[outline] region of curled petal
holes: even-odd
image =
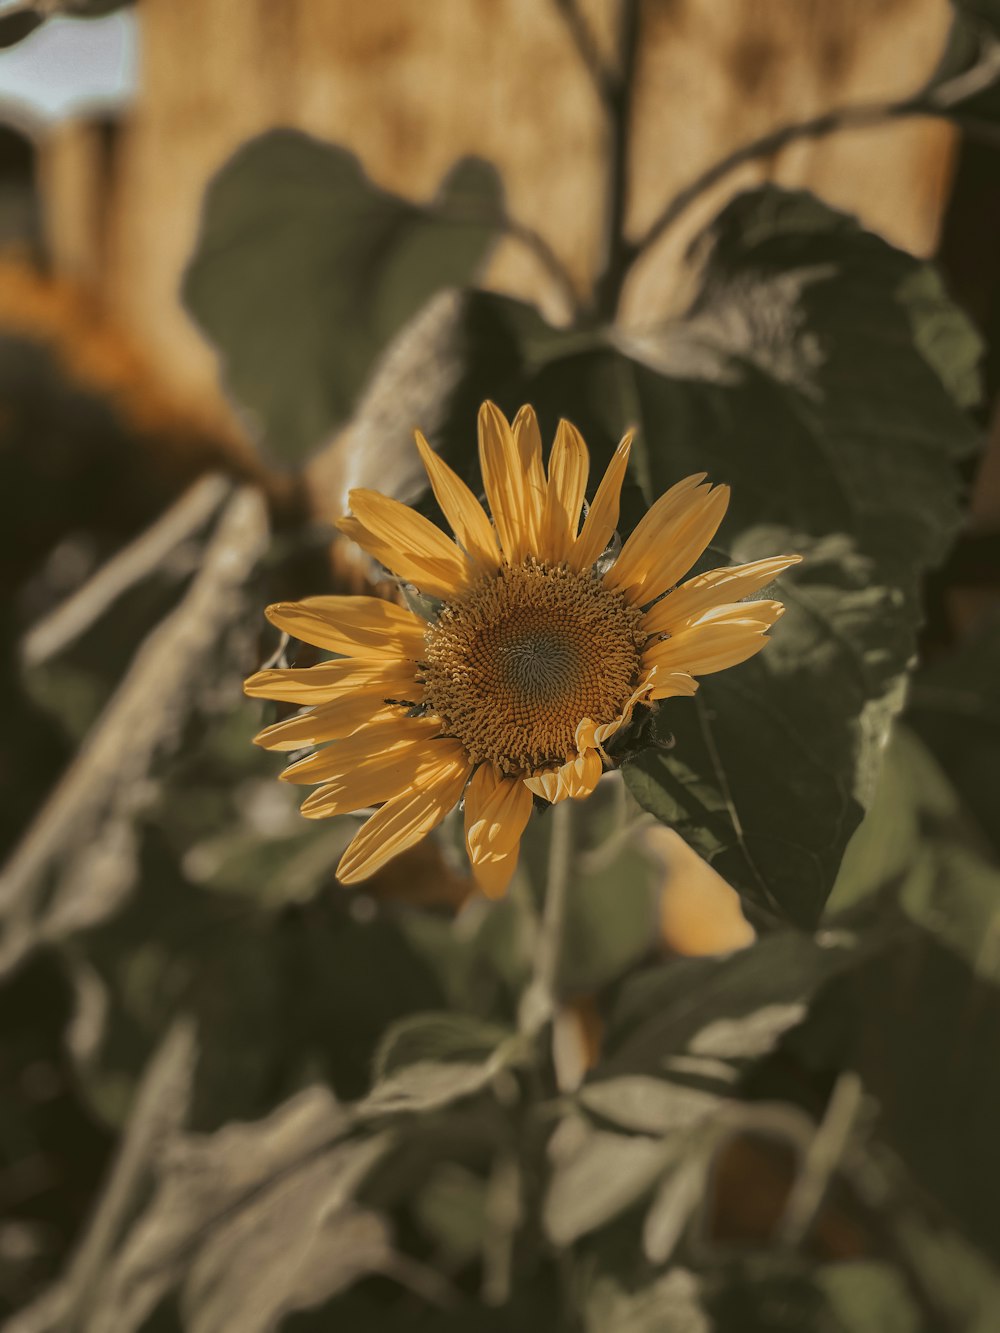
[[[600,754],[591,748],[559,767],[536,774],[522,780],[528,790],[554,804],[568,798],[583,799],[591,794],[604,771]]]

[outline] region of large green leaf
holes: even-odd
[[[246,144],[220,171],[207,191],[202,232],[184,282],[185,301],[221,354],[225,378],[238,402],[252,414],[256,430],[268,448],[284,459],[298,459],[315,448],[350,414],[374,360],[388,339],[440,288],[467,282],[485,257],[502,221],[501,189],[495,171],[481,160],[463,159],[450,171],[433,202],[420,206],[374,186],[350,152],[291,130],[276,130]]]
[[[602,463],[626,424],[640,426],[633,478],[649,500],[688,473],[704,470],[733,486],[731,510],[706,563],[724,563],[792,550],[805,554],[807,563],[776,590],[790,607],[766,652],[749,664],[704,680],[697,702],[673,701],[660,710],[661,733],[676,737],[672,751],[650,751],[625,770],[640,802],[678,830],[721,874],[764,909],[806,926],[816,921],[848,841],[872,792],[889,720],[898,706],[920,622],[920,573],[944,555],[961,519],[958,461],[976,445],[962,408],[975,398],[978,342],[931,270],[807,195],[765,188],[734,199],[695,248],[702,259],[700,290],[684,319],[638,338],[598,333],[561,340],[524,323],[537,370],[521,388],[552,426],[560,413],[577,422]],[[639,513],[634,489],[623,514],[626,529]]]

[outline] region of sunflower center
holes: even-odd
[[[503,566],[497,576],[485,579],[461,599],[444,605],[426,637],[424,699],[443,719],[445,731],[462,742],[474,763],[490,759],[506,774],[526,774],[564,761],[575,753],[575,730],[584,717],[603,724],[619,716],[638,680],[643,636],[640,627],[641,611],[588,572],[579,574],[562,565],[549,566],[530,559],[518,566]]]

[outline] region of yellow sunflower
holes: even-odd
[[[524,406],[511,425],[491,402],[479,413],[479,457],[489,513],[418,431],[415,439],[436,498],[456,540],[404,504],[367,489],[352,491],[340,529],[391,572],[423,595],[429,618],[387,601],[367,596],[318,596],[267,607],[268,619],[287,634],[338,656],[313,667],[259,671],[244,684],[248,695],[305,705],[307,711],[266,728],[254,739],[265,748],[289,751],[332,743],[286,768],[283,780],[318,786],[301,807],[306,817],[323,818],[377,806],[339,861],[337,876],[344,883],[360,882],[430,832],[463,797],[468,855],[479,886],[490,896],[502,895],[516,866],[519,844],[537,795],[552,803],[590,795],[608,762],[603,743],[629,721],[637,706],[696,693],[698,676],[738,664],[759,651],[784,607],[775,600],[742,601],[800,558],[791,554],[706,572],[677,585],[712,540],[728,507],[728,487],[708,485],[702,472],[678,482],[647,511],[613,562],[606,553],[615,531],[632,436],[621,440],[581,524],[590,465],[586,444],[571,423],[560,421],[545,473],[536,414]]]

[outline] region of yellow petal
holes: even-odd
[[[626,701],[622,711],[617,717],[601,725],[588,718],[583,719],[578,725],[575,734],[575,743],[579,753],[600,746],[623,726],[629,723],[635,708],[639,702],[649,697],[655,681],[656,673],[655,668],[644,673],[644,679]]]
[[[675,485],[648,511],[629,538],[614,565],[605,577],[606,586],[628,593],[636,603],[646,603],[665,592],[701,555],[720,525],[729,501],[729,487],[720,486],[713,489],[698,484],[701,479],[697,474]]]
[[[514,420],[512,430],[519,463],[524,483],[524,531],[522,539],[522,556],[541,553],[542,527],[547,484],[542,462],[542,442],[536,413],[530,405],[524,405],[519,410]]]
[[[433,492],[442,512],[452,528],[459,542],[479,571],[488,572],[496,570],[499,565],[499,553],[495,532],[489,519],[471,490],[444,460],[432,449],[421,432],[416,431],[416,443],[429,478]]]
[[[421,688],[415,679],[416,665],[412,661],[368,660],[347,658],[306,668],[272,669],[256,672],[244,682],[243,689],[248,696],[309,705],[316,705],[334,700],[354,691],[371,688],[382,697],[408,702],[418,702]]]
[[[502,413],[491,401],[481,406],[478,419],[479,455],[484,488],[503,551],[509,563],[518,563],[528,552],[527,538],[532,520],[533,504],[521,457],[510,426]]]
[[[589,472],[589,453],[580,432],[568,421],[560,420],[549,459],[548,480],[542,526],[542,534],[540,551],[542,558],[553,563],[560,563],[568,559],[576,538]]]
[[[620,442],[599,485],[580,534],[570,552],[568,562],[573,569],[582,571],[592,566],[607,546],[617,526],[620,509],[620,497],[633,438],[631,431]]]
[[[651,685],[649,698],[654,701],[672,697],[693,697],[699,686],[699,682],[686,672],[656,670]]]
[[[332,781],[344,782],[371,757],[413,746],[427,748],[440,732],[441,723],[438,717],[409,718],[403,710],[397,708],[394,712],[356,730],[351,734],[288,766],[280,775],[283,781],[309,785]]]
[[[356,883],[370,876],[389,860],[419,841],[439,823],[460,798],[471,768],[468,758],[459,746],[459,752],[422,770],[418,777],[421,789],[405,791],[385,803],[365,824],[344,852],[336,873],[342,884]]]
[[[693,626],[668,639],[649,645],[643,655],[643,665],[657,667],[660,672],[680,671],[693,675],[704,675],[736,665],[752,656],[767,643],[766,632],[785,609],[779,602],[738,603],[718,608]]]
[[[483,763],[475,771],[465,797],[465,835],[473,872],[479,886],[488,897],[500,897],[506,889],[517,865],[520,840],[530,816],[533,804],[531,794],[519,779],[504,777],[489,763]]]
[[[602,775],[603,767],[600,755],[596,750],[590,749],[559,767],[532,776],[523,780],[528,789],[551,803],[556,803],[567,798],[581,799],[590,795]]]
[[[643,617],[643,627],[649,634],[674,633],[697,620],[721,601],[733,603],[760,590],[786,569],[802,561],[800,555],[782,555],[745,564],[709,570],[689,580],[657,602]]]
[[[458,742],[442,738],[428,741],[422,745],[400,747],[367,757],[364,762],[341,779],[324,783],[305,800],[300,812],[308,818],[322,818],[345,814],[384,802],[417,786],[426,770],[438,766],[441,762],[459,759],[464,753]]]
[[[402,554],[390,544],[372,532],[356,517],[346,516],[336,520],[335,526],[370,555],[381,565],[425,594],[446,599],[452,597],[460,587],[455,581],[453,563],[427,559]]]
[[[398,705],[387,705],[378,686],[352,692],[334,701],[320,705],[303,714],[289,718],[265,728],[254,737],[254,743],[267,749],[278,751],[290,751],[345,738],[367,724],[378,722],[402,715]]]
[[[375,491],[361,488],[349,491],[348,502],[352,513],[368,535],[379,543],[381,548],[391,553],[391,562],[385,566],[405,579],[411,576],[400,565],[419,570],[425,569],[435,579],[443,576],[452,590],[466,586],[469,581],[469,560],[452,540],[434,524],[409,506]],[[424,586],[415,578],[418,587]]]
[[[423,653],[426,624],[407,609],[378,598],[367,596],[322,596],[294,602],[272,604],[264,610],[268,620],[297,639],[335,653],[364,658],[399,658],[419,659]]]

